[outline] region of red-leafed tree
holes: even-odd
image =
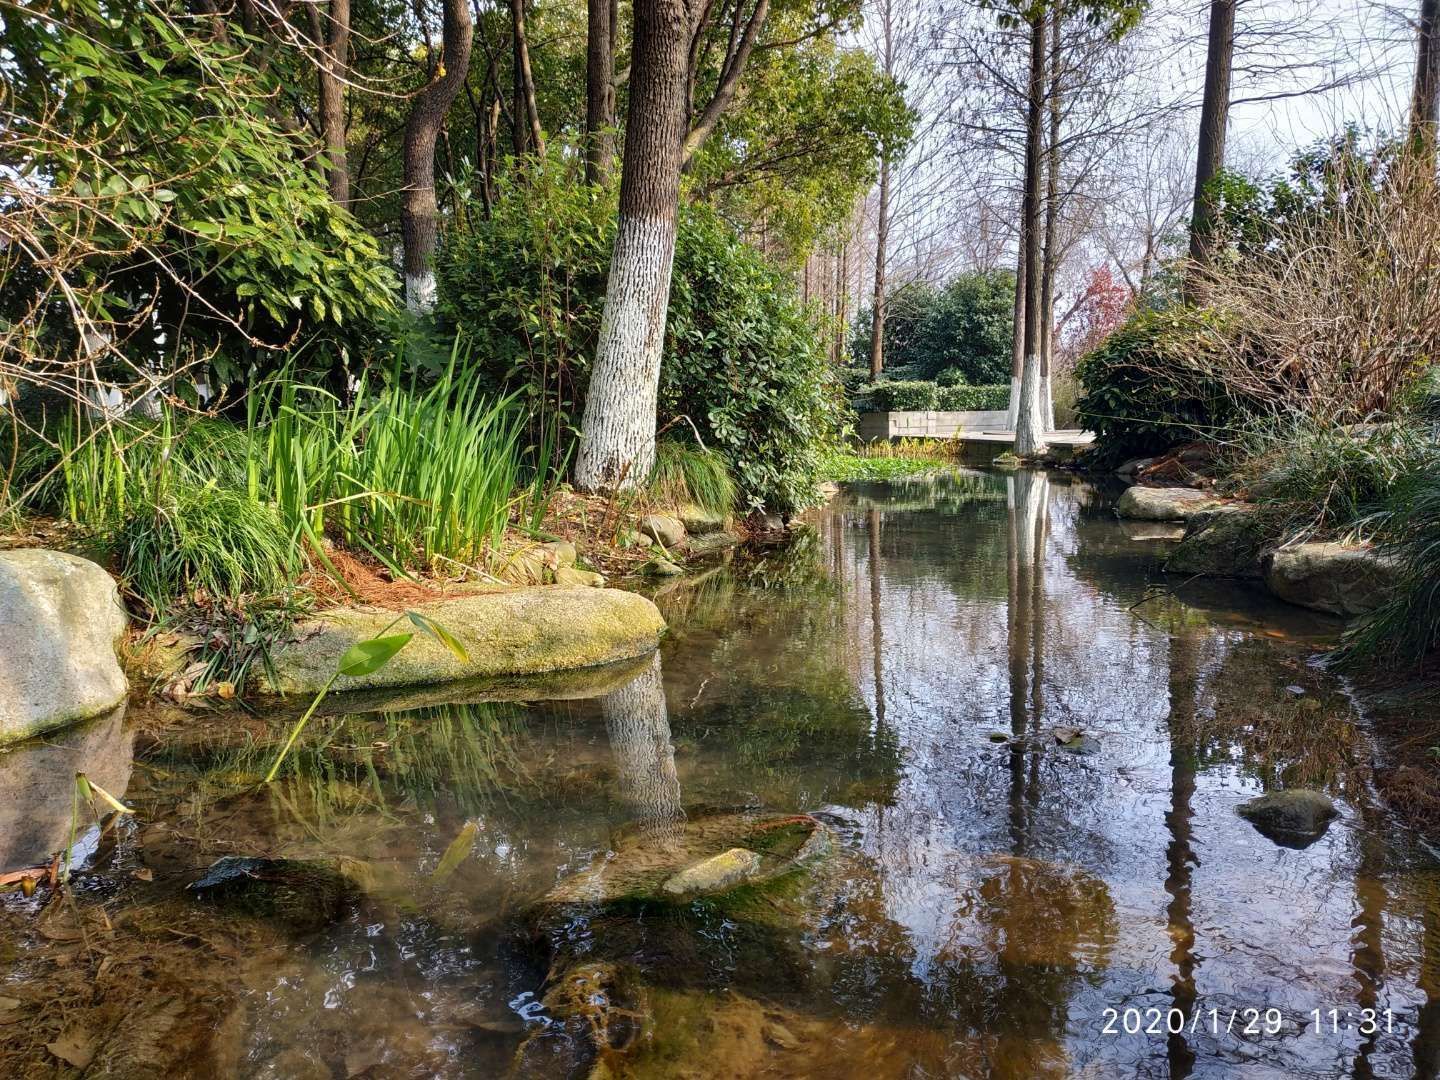
[[[1085,278],[1084,287],[1057,324],[1056,330],[1062,362],[1067,366],[1096,347],[1123,322],[1134,308],[1134,294],[1131,288],[1113,274],[1108,263],[1090,268]]]

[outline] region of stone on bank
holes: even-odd
[[[464,662],[433,637],[419,632],[384,667],[366,676],[339,679],[336,690],[425,685],[488,676],[537,674],[597,666],[646,654],[656,647],[665,624],[653,602],[638,594],[614,589],[560,585],[467,595],[416,606],[415,610],[434,621],[460,641],[468,655]],[[414,629],[399,612],[374,608],[340,608],[296,625],[290,640],[273,653],[274,674],[267,688],[281,694],[317,693],[329,680],[341,655],[353,645],[383,633],[400,614],[401,621],[387,633],[405,633]]]
[[[0,651],[0,745],[109,712],[124,701],[129,687],[116,655],[115,645],[129,624],[114,579],[98,564],[63,552],[39,549],[0,551],[0,626],[4,626],[4,644]]]
[[[1331,543],[1306,543],[1279,549],[1271,556],[1265,576],[1266,585],[1277,597],[1297,605],[1344,616],[1364,615],[1379,606],[1396,584],[1397,572],[1395,565],[1369,548]]]
[[[1198,512],[1212,509],[1223,504],[1220,500],[1206,492],[1191,488],[1174,487],[1166,488],[1132,485],[1122,493],[1116,508],[1120,517],[1134,520],[1155,521],[1185,521]]]

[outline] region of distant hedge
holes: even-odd
[[[1008,407],[1010,387],[1006,384],[939,386],[929,381],[893,381],[876,383],[863,388],[856,398],[856,406],[862,411],[990,411],[1003,410]]]

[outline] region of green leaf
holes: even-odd
[[[411,639],[414,635],[407,633],[375,638],[360,642],[348,649],[341,657],[337,665],[339,673],[353,678],[370,674],[383,668]]]
[[[416,627],[437,639],[461,662],[468,662],[468,654],[462,643],[441,626],[425,616],[413,611],[407,611],[407,617]]]

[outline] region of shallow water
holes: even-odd
[[[258,787],[287,717],[188,719],[138,708],[40,749],[0,755],[0,786],[28,793],[0,836],[0,862],[64,846],[70,825],[69,770],[83,767],[126,798],[136,816],[80,838],[76,904],[0,898],[0,1059],[14,1075],[55,1075],[57,1051],[89,1050],[90,1075],[503,1076],[525,1038],[571,1038],[540,999],[575,964],[622,964],[635,988],[627,1048],[607,1058],[613,1075],[716,1077],[1410,1077],[1440,1070],[1440,881],[1434,856],[1390,820],[1373,795],[1368,767],[1379,750],[1344,687],[1315,663],[1339,624],[1274,603],[1242,584],[1180,583],[1158,573],[1164,543],[1114,519],[1107,493],[1044,474],[953,474],[902,484],[853,487],[786,546],[746,557],[656,597],[671,627],[659,656],[602,676],[600,696],[473,703],[333,714],[313,722],[284,781]],[[732,812],[816,815],[834,838],[834,854],[777,890],[733,904],[629,905],[617,914],[576,898],[597,870],[661,852]],[[318,914],[202,903],[184,887],[227,855],[296,859],[338,868],[362,886]],[[1324,788],[1342,815],[1308,847],[1277,845],[1235,814],[1238,802],[1283,785]],[[1054,727],[1084,732],[1062,748]]]

